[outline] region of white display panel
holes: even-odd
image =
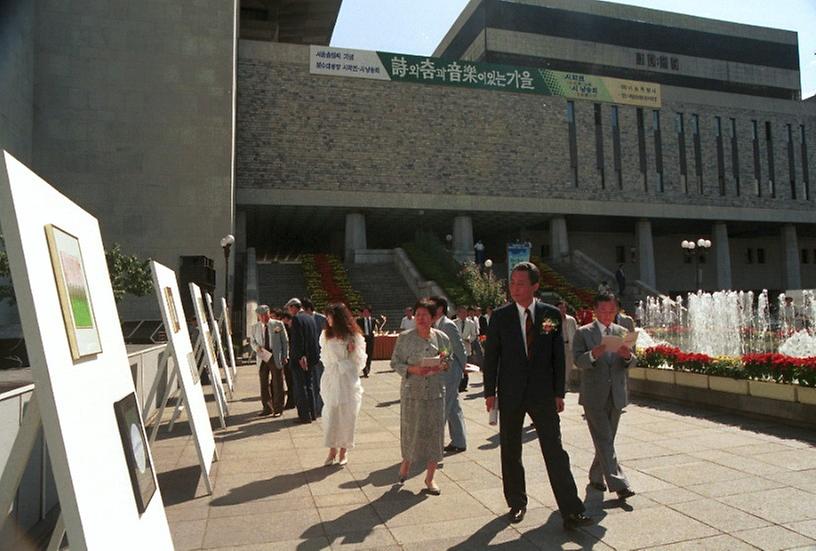
[[[41,417],[70,548],[74,550],[97,549],[172,549],[173,545],[160,492],[151,466],[155,464],[145,441],[138,401],[124,401],[135,392],[97,220],[65,197],[5,151],[0,156],[0,218]],[[72,350],[58,286],[59,272],[55,273],[45,227],[54,226],[77,240],[87,301],[72,294],[73,307],[92,310],[73,314],[80,325],[92,318],[95,339],[80,338]],[[134,464],[141,471],[130,476]],[[128,429],[120,432],[119,422]]]
[[[173,352],[173,357],[183,395],[183,399],[202,468],[202,473],[208,480],[215,452],[215,444],[211,422],[198,374],[198,368],[194,358],[175,273],[163,265],[152,260],[151,267],[154,285],[168,339]]]
[[[204,293],[205,304],[208,317],[211,322],[211,326],[214,340],[217,352],[217,359],[220,359],[219,364],[224,371],[230,392],[230,398],[234,390],[232,371],[228,364],[226,355],[223,348],[218,320],[214,315],[214,310],[212,304],[212,300],[209,293]]]
[[[222,296],[221,301],[222,321],[223,319],[225,338],[226,339],[230,365],[234,378],[237,377],[237,367],[232,339],[232,328],[226,301]]]
[[[224,388],[222,383],[220,371],[214,349],[212,336],[207,318],[206,308],[200,288],[194,283],[190,282],[189,285],[194,310],[199,330],[199,337],[203,352],[204,361],[208,371],[216,401],[221,417],[226,420],[228,413],[228,407]]]

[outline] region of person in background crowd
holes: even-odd
[[[474,357],[474,349],[478,344],[478,328],[476,324],[469,315],[469,310],[463,306],[457,307],[457,317],[454,322],[461,336],[466,356],[466,363],[476,363]],[[467,371],[463,369],[463,374],[461,379],[457,388],[459,392],[466,392],[469,381],[469,377]]]
[[[603,280],[598,286],[598,293],[601,294],[607,294],[611,293],[611,288],[606,280]]]
[[[474,246],[474,251],[475,263],[480,266],[484,264],[486,255],[485,254],[485,246],[481,240],[477,240]]]
[[[562,325],[562,333],[565,351],[565,369],[568,387],[572,390],[576,390],[580,382],[580,373],[574,364],[572,353],[575,332],[577,331],[577,322],[575,318],[567,313],[567,304],[563,299],[558,301],[556,305],[561,315]]]
[[[581,386],[579,402],[584,408],[585,416],[595,449],[595,456],[589,471],[589,485],[600,493],[608,490],[617,494],[622,500],[635,495],[617,460],[614,442],[622,410],[628,403],[627,388],[628,368],[636,366],[637,360],[632,350],[622,344],[618,350],[607,350],[602,341],[605,335],[625,334],[624,328],[614,323],[617,310],[616,296],[609,294],[600,294],[594,299],[595,321],[580,328],[576,333],[574,348],[574,360],[581,370]]]
[[[424,364],[423,359],[440,357],[440,351],[450,350],[451,344],[446,334],[432,327],[432,317],[437,305],[428,299],[420,299],[414,307],[416,328],[399,334],[391,360],[391,366],[402,378],[400,389],[400,439],[402,460],[399,471],[399,482],[404,483],[408,476],[411,463],[424,462],[426,466],[425,491],[432,495],[439,495],[441,491],[434,478],[437,465],[443,458],[445,414],[445,364],[441,361],[433,365]]]
[[[461,382],[466,362],[466,354],[461,335],[455,323],[447,317],[448,303],[446,298],[435,296],[429,298],[436,308],[432,313],[433,317],[434,327],[445,333],[448,338],[450,345],[448,355],[451,359],[449,367],[443,376],[445,384],[445,415],[451,440],[450,444],[445,447],[444,451],[451,454],[464,452],[467,447],[465,422],[457,391]]]
[[[624,327],[630,332],[635,331],[636,327],[634,319],[626,314],[622,307],[620,299],[616,297],[616,303],[617,313],[613,322]]]
[[[316,324],[314,318],[301,310],[301,301],[296,298],[292,298],[285,304],[292,318],[291,322],[290,343],[290,369],[292,370],[295,387],[296,404],[299,421],[303,423],[310,423],[317,418],[317,399],[314,382],[315,366],[320,360],[320,355],[318,349],[318,338]]]
[[[405,314],[401,321],[399,328],[400,332],[407,330],[414,329],[415,325],[413,309],[414,308],[408,307],[405,310]]]
[[[256,355],[256,364],[259,369],[260,389],[260,394],[262,409],[258,416],[271,415],[275,418],[281,416],[284,408],[284,377],[283,372],[284,366],[288,361],[288,340],[286,331],[283,323],[270,317],[270,308],[266,305],[259,305],[255,311],[259,322],[253,326],[250,338],[250,345]],[[261,357],[267,353],[271,356],[265,361]]]
[[[315,322],[317,330],[317,343],[318,353],[321,352],[319,340],[321,334],[327,326],[327,316],[315,311],[314,303],[308,298],[303,298],[302,303],[303,311],[308,315],[312,316]],[[321,359],[314,367],[315,371],[313,375],[313,382],[315,391],[316,405],[316,414],[319,418],[322,414],[323,402],[321,388],[321,383],[324,366]]]
[[[321,357],[324,368],[321,384],[324,403],[322,422],[324,433],[324,445],[329,448],[329,454],[324,464],[328,466],[337,460],[339,465],[345,465],[348,461],[347,450],[353,447],[356,423],[362,400],[363,389],[360,380],[359,373],[365,363],[365,343],[358,326],[345,305],[340,303],[328,306],[327,327],[320,335]]]
[[[356,320],[362,332],[365,342],[366,363],[361,377],[368,378],[370,372],[374,349],[374,334],[375,328],[371,306],[367,305],[362,308],[362,315]]]
[[[284,410],[294,409],[296,400],[294,390],[294,379],[293,374],[290,368],[289,361],[284,364],[283,373],[286,386],[286,395],[285,399]],[[290,341],[291,323],[291,316],[288,312],[284,312],[278,308],[270,309],[270,317],[283,323],[287,336],[287,341]]]
[[[636,327],[641,327],[643,322],[644,310],[642,301],[638,301],[637,306],[635,310],[635,317],[634,315]]]
[[[624,264],[620,263],[615,273],[615,277],[618,287],[618,296],[623,297],[626,286],[626,279],[624,271]]]

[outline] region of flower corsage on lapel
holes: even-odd
[[[540,334],[544,335],[548,335],[552,333],[557,330],[560,324],[560,320],[555,320],[550,318],[546,318],[540,323],[539,330]]]

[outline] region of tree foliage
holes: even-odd
[[[469,261],[464,263],[460,272],[460,276],[466,287],[474,299],[476,305],[485,308],[488,306],[497,306],[505,303],[507,301],[504,280],[494,277],[491,271],[483,272],[478,265]]]

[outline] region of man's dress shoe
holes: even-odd
[[[620,500],[624,500],[637,494],[636,493],[636,492],[629,488],[624,488],[626,489],[616,492]]]
[[[511,508],[508,515],[511,523],[518,523],[523,520],[526,513],[526,507],[522,507],[520,508]]]
[[[589,486],[594,489],[601,492],[605,492],[607,489],[606,485],[600,482],[596,482],[590,481]]]
[[[595,522],[593,520],[582,513],[574,513],[566,516],[563,520],[564,528],[567,530],[573,530],[578,527],[583,526],[587,526],[592,524]]]

